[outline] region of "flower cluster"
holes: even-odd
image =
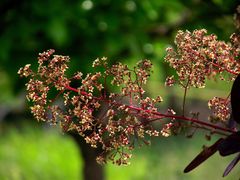
[[[89,73],[84,78],[82,73],[78,72],[69,78],[64,74],[68,68],[69,57],[65,56],[53,55],[55,50],[49,50],[39,54],[38,63],[39,64],[37,73],[33,72],[28,64],[17,72],[22,76],[30,78],[26,85],[27,93],[27,99],[32,102],[31,111],[37,120],[46,121],[54,125],[59,123],[64,131],[75,131],[85,139],[86,143],[88,143],[94,148],[101,146],[103,151],[96,160],[100,163],[105,163],[107,159],[119,165],[124,164],[128,164],[128,161],[131,156],[131,151],[135,146],[136,142],[139,144],[147,142],[143,139],[147,136],[159,136],[159,133],[166,137],[166,125],[157,130],[151,123],[151,120],[159,120],[164,117],[152,113],[157,111],[156,107],[158,103],[162,102],[162,98],[159,96],[155,99],[145,96],[145,92],[144,87],[152,71],[152,63],[148,60],[139,61],[132,70],[126,65],[119,63],[109,66],[106,57],[96,59],[93,63],[94,68],[100,66],[106,69],[104,72]],[[106,89],[112,89],[106,85],[107,80],[111,82],[114,92],[110,93],[106,92]],[[63,103],[57,104],[56,100],[62,94]],[[79,82],[79,87],[72,87],[72,81]],[[51,97],[54,92],[57,92],[55,97]],[[167,127],[168,131],[170,131],[170,127]]]
[[[230,102],[230,101],[228,98],[224,99],[226,98],[213,97],[212,99],[208,101],[208,105],[211,110],[213,110],[213,116],[210,116],[210,119],[213,123],[215,119],[215,122],[217,122],[220,120],[220,121],[225,122],[229,119],[230,115],[230,110],[228,106]]]
[[[205,86],[205,81],[207,77],[213,77],[224,72],[228,72],[234,75],[238,74],[240,70],[240,66],[238,60],[240,54],[239,35],[235,34],[231,35],[231,43],[227,43],[223,41],[218,40],[216,35],[213,34],[207,35],[207,30],[204,29],[200,30],[194,30],[192,33],[188,31],[178,31],[175,41],[176,47],[176,51],[172,48],[167,48],[167,54],[165,59],[176,71],[178,76],[178,80],[181,86],[185,87],[186,86],[190,87],[191,86],[201,88]]]
[[[149,144],[146,138],[152,136],[156,137],[160,135],[168,137],[184,124],[178,121],[182,120],[197,124],[195,127],[211,130],[216,130],[228,132],[232,132],[232,130],[203,121],[193,117],[186,117],[184,113],[185,99],[188,88],[192,86],[200,88],[205,86],[205,80],[209,77],[215,77],[216,75],[225,71],[231,74],[231,77],[239,73],[240,67],[237,60],[240,55],[240,51],[239,36],[235,34],[231,36],[231,43],[226,43],[222,41],[218,41],[216,35],[206,35],[206,30],[195,30],[193,33],[180,31],[177,34],[175,42],[177,46],[176,52],[173,48],[168,48],[165,60],[177,71],[177,80],[172,76],[168,77],[165,84],[168,86],[178,83],[184,88],[183,113],[180,117],[171,108],[164,113],[159,113],[159,105],[163,100],[161,96],[155,98],[151,98],[146,95],[144,88],[152,72],[152,63],[147,59],[139,61],[134,68],[129,68],[126,64],[118,63],[110,66],[106,57],[98,58],[93,62],[92,67],[97,69],[95,73],[89,73],[85,76],[80,72],[73,74],[72,77],[67,77],[66,73],[70,59],[68,56],[54,55],[54,50],[49,50],[39,54],[37,72],[34,72],[29,64],[22,68],[17,72],[22,76],[30,79],[26,84],[27,98],[33,104],[30,108],[33,115],[38,121],[46,121],[54,125],[59,123],[64,132],[73,131],[77,133],[85,139],[93,148],[102,147],[102,153],[98,156],[97,161],[102,164],[109,160],[118,165],[128,164],[131,157],[131,152],[136,145]],[[224,122],[229,116],[229,108],[228,110],[229,99],[224,99],[216,97],[209,101],[209,106],[213,111],[214,115],[214,119],[218,119]],[[153,122],[160,122],[157,126]],[[97,71],[99,66],[102,71]]]
[[[175,41],[176,46],[176,50],[171,47],[167,48],[167,54],[165,58],[166,62],[168,62],[171,67],[175,69],[178,77],[174,80],[173,76],[167,77],[165,84],[169,86],[173,85],[173,83],[177,83],[185,89],[185,93],[191,87],[201,88],[205,87],[207,78],[214,78],[218,77],[222,80],[234,80],[235,75],[240,74],[240,65],[239,61],[240,53],[240,36],[236,34],[231,35],[229,44],[223,41],[218,40],[216,35],[212,34],[208,35],[205,29],[195,30],[193,32],[185,31],[178,31]],[[213,110],[213,115],[209,117],[212,123],[214,119],[215,120],[219,121],[227,121],[230,113],[228,108],[229,100],[217,97],[215,97],[208,102],[209,108]],[[186,93],[184,96],[184,102],[185,104]],[[229,75],[226,79],[224,74]]]

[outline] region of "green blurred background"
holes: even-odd
[[[165,48],[173,44],[177,30],[191,30],[203,28],[207,29],[209,33],[216,33],[220,39],[227,40],[231,33],[235,32],[233,17],[238,1],[215,0],[119,0],[53,0],[49,1],[43,0],[1,0],[0,5],[0,118],[0,179],[7,180],[60,179],[68,179],[73,180],[82,179],[81,170],[83,163],[78,147],[70,137],[62,134],[60,129],[35,122],[30,114],[25,101],[24,79],[19,79],[17,71],[20,67],[30,63],[35,67],[38,53],[51,48],[55,49],[57,54],[71,56],[70,74],[78,70],[84,73],[92,71],[91,62],[98,57],[106,56],[113,62],[120,61],[132,65],[141,59],[149,58],[154,63],[154,72],[148,87],[148,93],[152,96],[161,95],[166,98],[164,105],[178,108],[182,92],[177,88],[166,89],[163,84],[167,75],[173,73],[164,62]],[[168,179],[172,180],[183,179],[221,179],[221,175],[231,158],[222,158],[217,154],[198,169],[189,174],[183,174],[182,170],[188,163],[200,150],[203,144],[209,144],[201,133],[190,140],[182,136],[167,138],[154,138],[151,147],[144,147],[135,151],[130,167],[118,167],[110,164],[105,167],[105,177],[109,180],[140,180],[146,179],[153,180]],[[215,95],[224,96],[228,95],[231,84],[222,82],[210,82],[207,89],[191,91],[189,105],[194,111],[209,112],[206,108],[202,108],[202,104],[206,105],[207,100]],[[240,171],[238,167],[225,179],[236,179],[240,177]]]

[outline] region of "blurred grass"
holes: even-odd
[[[0,142],[1,146],[0,151],[0,180],[10,179],[17,180],[24,179],[28,180],[33,179],[79,179],[80,173],[71,173],[74,172],[78,172],[78,170],[82,165],[80,160],[79,162],[79,156],[78,151],[75,147],[73,143],[68,136],[64,136],[55,131],[51,129],[41,129],[35,126],[26,124],[24,127],[16,128],[9,128],[2,133],[1,134]]]
[[[211,80],[207,80],[206,83],[206,87],[204,88],[198,88],[192,87],[189,89],[187,94],[188,100],[194,100],[192,99],[203,101],[207,101],[215,96],[226,98],[228,96],[231,89],[232,85],[233,82],[220,80],[216,81]],[[153,97],[160,95],[164,98],[168,98],[168,97],[173,95],[177,98],[183,99],[184,89],[177,85],[169,87],[166,87],[164,83],[161,83],[161,81],[156,81],[152,80],[147,84],[146,89],[149,94]],[[172,91],[172,94],[168,93]]]
[[[82,179],[80,170],[82,167],[82,161],[77,148],[71,138],[66,135],[62,135],[58,130],[51,128],[41,128],[37,125],[26,125],[16,128],[2,127],[0,134],[0,180],[53,180],[73,180]],[[207,142],[201,134],[190,140],[182,136],[167,138],[154,138],[151,146],[147,147],[137,148],[131,161],[131,165],[121,167],[110,164],[106,165],[106,179],[109,180],[158,180],[162,179],[175,180],[187,180],[220,179],[223,172],[228,163],[232,160],[234,156],[223,158],[216,154],[202,165],[192,172],[188,174],[183,174],[183,169],[193,158],[200,151],[203,144],[210,144],[215,141]],[[224,180],[239,179],[240,173],[238,165],[229,176]]]

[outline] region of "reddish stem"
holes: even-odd
[[[125,107],[130,109],[132,110],[139,111],[139,112],[143,111],[147,113],[155,115],[161,118],[169,118],[182,120],[198,124],[209,127],[215,129],[220,130],[226,132],[233,133],[236,132],[232,129],[226,128],[213,124],[209,123],[205,121],[197,120],[199,119],[190,118],[183,116],[173,115],[169,114],[165,114],[158,112],[153,111],[140,108],[141,107],[137,107],[130,105],[125,105]],[[111,103],[118,106],[124,105],[123,104],[116,102],[111,102],[110,100],[102,99],[100,100],[104,101],[108,103]],[[64,87],[68,90],[70,90],[79,93],[79,90],[75,88],[69,86]],[[88,93],[83,91],[80,91],[81,95],[85,95],[88,96]],[[152,122],[157,120],[155,119],[151,120],[147,121],[149,122]],[[98,97],[97,99],[99,99]]]
[[[71,86],[68,86],[64,87],[68,90],[70,90],[78,93],[79,92],[78,89],[70,87]]]
[[[228,69],[226,68],[224,68],[224,70],[231,74],[236,75],[240,74],[239,73]],[[218,68],[223,68],[221,66],[213,62],[211,63]]]
[[[143,110],[148,113],[149,113],[162,117],[167,118],[171,118],[183,120],[195,123],[206,126],[216,129],[221,130],[227,132],[234,133],[235,131],[231,129],[222,127],[217,125],[213,124],[203,121],[196,119],[190,118],[183,116],[172,115],[159,113],[160,112],[153,112],[149,110]],[[127,107],[138,111],[142,111],[142,109],[137,107],[131,106],[125,106]],[[153,120],[154,122],[155,120],[155,119]],[[151,120],[149,121],[150,123],[151,121]]]

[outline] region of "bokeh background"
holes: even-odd
[[[132,65],[141,59],[149,58],[154,63],[154,73],[148,86],[148,92],[150,96],[162,95],[164,99],[164,106],[179,108],[181,104],[182,92],[180,88],[171,88],[166,90],[164,86],[164,80],[168,74],[174,73],[164,61],[165,48],[174,44],[174,37],[179,29],[190,30],[205,28],[208,32],[217,34],[220,40],[228,40],[230,34],[236,30],[234,24],[233,17],[238,1],[215,0],[98,0],[53,0],[49,1],[43,0],[1,0],[0,5],[0,146],[0,180],[46,180],[50,179],[63,180],[67,179],[72,180],[83,179],[82,167],[84,163],[81,151],[71,137],[62,133],[60,129],[41,123],[36,123],[29,112],[25,98],[24,85],[26,81],[18,77],[17,72],[20,67],[29,64],[36,67],[37,54],[51,48],[55,49],[57,54],[69,55],[71,59],[69,73],[71,74],[76,71],[81,71],[85,73],[92,71],[91,62],[98,57],[106,56],[113,62],[119,61]],[[156,180],[164,179],[175,180],[192,180],[205,178],[210,179],[220,179],[223,171],[232,157],[222,158],[217,154],[190,174],[183,174],[182,170],[200,150],[203,144],[209,144],[213,142],[206,142],[203,134],[199,134],[189,140],[182,135],[177,137],[153,139],[151,146],[136,149],[130,166],[124,167],[119,167],[109,164],[104,167],[104,177],[108,180],[139,180],[143,179]],[[215,95],[227,96],[232,83],[220,82],[209,82],[209,86],[202,90],[192,90],[189,95],[188,106],[190,110],[203,112],[206,118],[207,108],[207,100]],[[240,171],[238,166],[226,179],[236,179],[240,177]]]

